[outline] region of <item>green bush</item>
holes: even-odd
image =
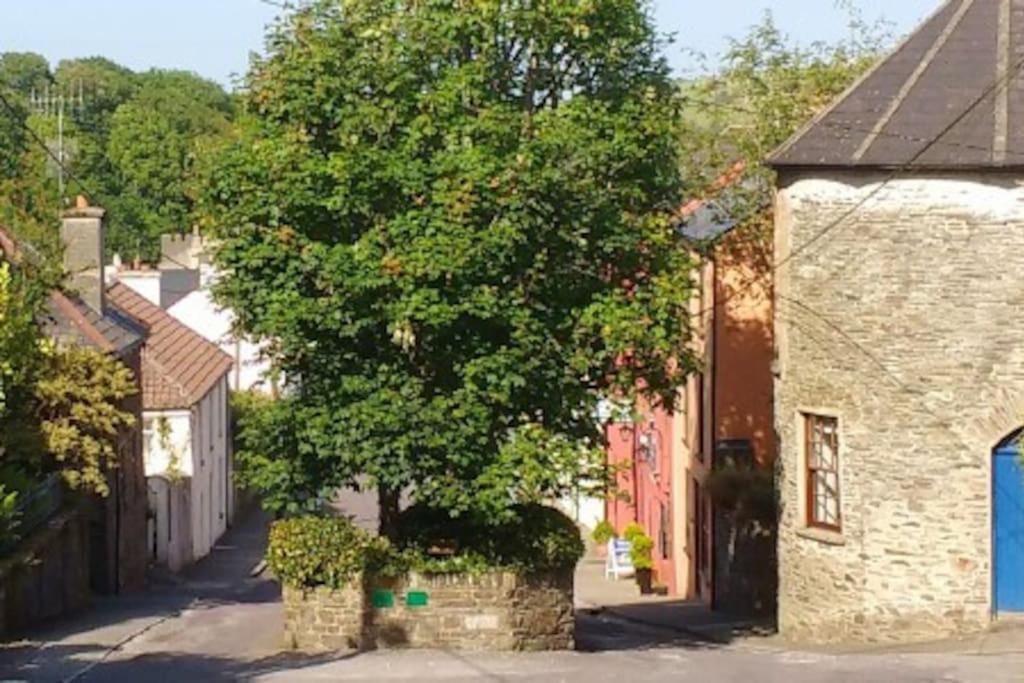
[[[623,532],[623,539],[632,543],[635,538],[646,535],[646,531],[640,524],[633,522],[626,526]]]
[[[645,569],[653,569],[653,551],[654,543],[652,539],[643,532],[638,535],[634,535],[631,541],[630,555],[634,569],[642,570]]]
[[[384,539],[377,538],[354,526],[348,519],[340,518],[306,516],[275,521],[271,527],[267,552],[268,567],[281,583],[296,587],[327,586],[333,588],[342,587],[368,567],[381,568],[390,566],[391,548]]]
[[[582,556],[585,548],[577,526],[570,518],[554,508],[537,504],[515,506],[511,520],[495,523],[470,515],[452,517],[448,512],[421,505],[414,506],[403,512],[399,521],[400,538],[398,543],[404,551],[413,553],[417,559],[416,569],[427,573],[474,572],[493,570],[507,570],[532,573],[573,568]]]
[[[399,524],[401,536],[397,546],[357,528],[348,519],[312,516],[290,518],[275,522],[271,527],[267,556],[268,567],[283,584],[301,588],[324,586],[340,588],[364,572],[382,576],[398,576],[410,570],[436,574],[461,574],[503,570],[531,573],[574,568],[585,549],[574,521],[555,509],[538,505],[517,507],[515,520],[500,524],[484,524],[479,520],[465,517],[453,518],[447,513],[422,506],[414,506],[402,514]]]
[[[616,533],[614,528],[608,520],[603,520],[598,523],[592,533],[592,538],[595,543],[602,546],[607,544],[611,539],[616,537]]]

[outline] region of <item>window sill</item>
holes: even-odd
[[[836,546],[842,546],[846,545],[846,540],[842,533],[825,529],[806,527],[797,530],[797,535],[804,538],[820,542],[824,544]]]

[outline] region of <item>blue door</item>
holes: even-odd
[[[993,470],[994,575],[994,608],[997,613],[1024,612],[1024,470],[1022,466],[1020,449],[1015,441],[1009,445],[998,448],[994,453]]]

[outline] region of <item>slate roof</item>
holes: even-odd
[[[76,296],[59,290],[53,290],[50,294],[47,311],[41,323],[47,334],[54,338],[68,340],[104,351],[122,355],[143,341],[144,330],[121,312],[109,305],[102,316]],[[0,253],[10,259],[18,259],[24,252],[6,228],[0,226]]]
[[[770,161],[776,167],[856,167],[919,170],[991,169],[1024,167],[1024,6],[1017,0],[949,0],[891,54],[774,154]]]
[[[144,341],[145,330],[115,307],[109,304],[102,316],[77,297],[56,290],[51,292],[48,313],[42,324],[48,335],[62,339],[69,339],[78,343],[95,347],[103,351],[121,354]]]
[[[107,289],[107,298],[123,312],[147,328],[148,334],[142,357],[143,410],[187,409],[199,401],[232,367],[232,358],[216,346],[125,285],[118,283]]]

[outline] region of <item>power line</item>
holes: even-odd
[[[59,170],[76,183],[88,199],[94,200],[96,196],[67,166],[61,158],[51,150],[49,146],[26,121],[22,120],[19,111],[0,90],[0,103],[19,124],[43,150],[58,166]]]
[[[1005,74],[988,87],[957,116],[907,162],[891,172],[879,183],[838,217],[827,224],[819,231],[795,248],[781,260],[776,262],[771,266],[770,271],[773,275],[782,267],[791,262],[836,229],[878,195],[900,175],[912,169],[915,163],[941,141],[942,138],[958,125],[992,94],[1018,75],[1024,67],[1024,58],[1020,58]],[[708,308],[698,313],[695,318],[711,312],[752,285],[748,284],[734,290]]]

